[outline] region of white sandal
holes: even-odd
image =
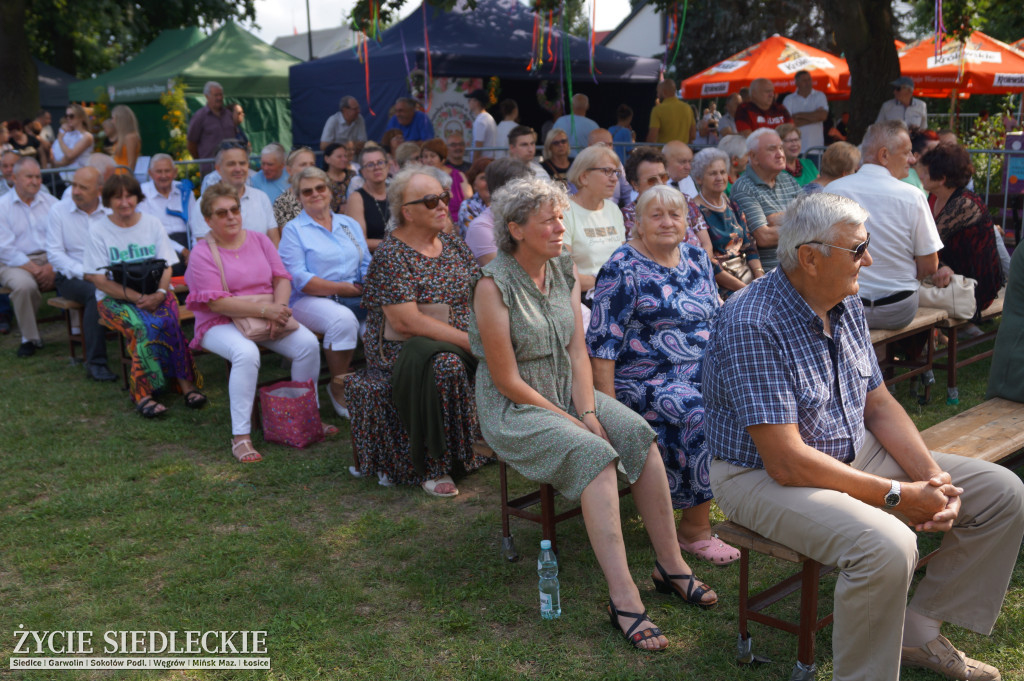
[[[232,441],[232,454],[239,463],[254,463],[262,460],[262,456],[253,446],[251,439]],[[237,451],[240,446],[244,447],[243,451]]]
[[[459,493],[452,478],[448,474],[436,479],[424,481],[421,486],[426,493],[433,496],[445,498],[456,497]],[[456,490],[448,493],[441,493],[435,490],[437,487],[445,483],[449,484]]]

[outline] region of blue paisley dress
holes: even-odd
[[[591,321],[586,336],[590,356],[614,361],[616,398],[642,416],[655,431],[667,474],[674,509],[687,509],[713,499],[709,474],[710,456],[706,447],[703,423],[704,407],[700,392],[702,357],[719,304],[711,263],[704,249],[680,244],[681,262],[674,268],[665,267],[647,258],[627,242],[613,253],[597,275]]]

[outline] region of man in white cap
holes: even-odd
[[[914,81],[906,76],[902,76],[891,82],[894,92],[894,98],[883,103],[875,123],[891,120],[901,120],[910,128],[918,128],[923,129],[927,128],[927,111],[926,104],[921,100],[913,98]]]

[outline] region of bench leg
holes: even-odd
[[[946,361],[947,379],[947,404],[952,405],[959,404],[957,382],[958,345],[957,332],[957,328],[951,328],[947,343],[947,357]]]
[[[738,624],[739,634],[737,652],[737,662],[741,664],[749,664],[755,661],[752,649],[752,643],[747,626],[749,575],[749,550],[745,548],[740,548],[739,592],[738,601]]]
[[[540,490],[540,498],[542,518],[542,538],[551,540],[552,551],[558,552],[556,533],[556,528],[554,498],[554,488],[548,484],[542,484]]]
[[[503,461],[499,461],[499,482],[501,502],[501,510],[502,532],[501,553],[504,558],[510,562],[515,562],[519,560],[519,556],[514,543],[514,539],[511,534],[510,529],[508,506],[507,473],[506,465]]]
[[[801,573],[800,621],[798,639],[798,667],[802,666],[811,671],[811,676],[806,677],[813,680],[815,637],[817,626],[818,592],[820,566],[818,562],[809,559],[804,561]],[[791,679],[800,678],[795,676]]]

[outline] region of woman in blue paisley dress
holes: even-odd
[[[597,275],[592,316],[587,336],[596,389],[611,395],[644,417],[655,432],[667,474],[673,507],[682,510],[676,534],[682,550],[721,566],[739,559],[739,551],[712,536],[709,516],[712,493],[709,476],[710,455],[706,447],[703,424],[704,410],[700,389],[701,360],[719,303],[710,260],[705,251],[685,243],[687,206],[683,195],[669,187],[657,186],[644,193],[637,204],[637,225],[631,239],[613,253]]]

